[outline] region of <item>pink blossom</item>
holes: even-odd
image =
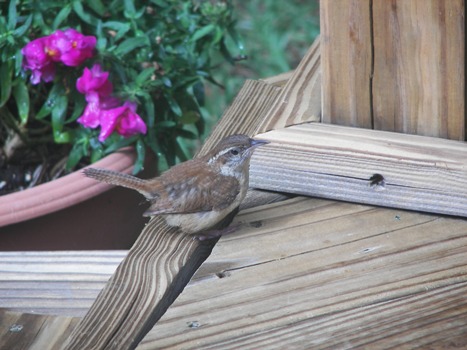
[[[102,142],[110,136],[113,131],[117,131],[121,136],[128,137],[140,133],[144,134],[147,132],[147,128],[143,120],[136,112],[136,104],[128,101],[123,104],[123,106],[103,111],[101,117],[101,131],[98,139]]]
[[[114,97],[110,97],[100,98],[97,92],[86,93],[86,100],[88,103],[83,113],[77,121],[85,127],[90,128],[96,128],[100,125],[101,129],[99,136],[99,141],[103,142],[115,131],[124,137],[128,137],[139,133],[146,134],[147,128],[143,120],[136,112],[136,104],[128,101],[121,106],[117,107],[119,101]]]
[[[47,51],[52,60],[59,61],[68,66],[77,66],[84,62],[87,58],[91,58],[93,56],[96,43],[96,38],[93,36],[86,36],[73,29],[68,29],[64,31],[58,30],[51,34],[50,36],[46,37],[47,41]]]
[[[108,80],[109,72],[104,72],[99,64],[94,64],[92,68],[90,69],[86,67],[84,70],[83,74],[77,81],[76,86],[77,90],[83,94],[86,94],[94,92],[98,93],[100,97],[105,97],[109,96],[112,92],[113,88],[112,83]]]
[[[47,82],[49,82],[53,80],[55,73],[55,67],[47,51],[46,46],[46,38],[38,38],[28,43],[21,51],[24,56],[23,67],[32,71],[31,82],[33,84],[38,84],[41,79]]]
[[[68,29],[64,31],[57,30],[57,31],[48,36],[36,39],[28,43],[21,51],[24,57],[23,67],[32,71],[31,80],[32,84],[37,84],[41,80],[48,82],[53,80],[55,73],[55,62],[61,62],[68,66],[78,66],[86,59],[92,57],[96,43],[96,38],[92,36],[85,36],[73,29]]]
[[[98,93],[89,93],[86,97],[87,104],[82,115],[76,120],[85,127],[90,128],[97,128],[100,124],[100,115],[102,111],[100,103]]]

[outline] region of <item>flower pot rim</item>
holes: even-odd
[[[86,200],[108,190],[114,186],[98,182],[92,179],[86,178],[82,173],[83,168],[67,175],[46,183],[14,193],[0,196],[0,227],[24,221],[48,214],[71,206]],[[103,168],[120,172],[129,173],[132,171],[136,157],[136,154],[133,148],[127,147],[105,157],[88,167]]]

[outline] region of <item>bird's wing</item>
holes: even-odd
[[[178,176],[175,174],[171,174],[170,185],[165,184],[167,191],[163,193],[154,201],[150,207],[143,215],[148,216],[163,214],[173,214],[203,212],[213,210],[217,211],[227,208],[235,199],[240,191],[240,184],[236,178],[228,176],[206,176],[206,172],[202,174],[200,173],[187,180],[185,176]]]

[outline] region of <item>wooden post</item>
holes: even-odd
[[[355,0],[349,1],[321,0],[321,27],[323,67],[323,121],[329,123],[447,138],[455,140],[465,140],[465,71],[464,0]]]
[[[347,1],[331,0],[321,0],[320,5],[320,10],[322,73],[322,122],[367,128],[372,128],[371,109],[371,94],[370,77],[372,73],[372,67],[370,7],[371,0],[351,0]]]

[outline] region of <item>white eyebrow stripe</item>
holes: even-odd
[[[237,148],[237,146],[234,146],[227,149],[225,149],[218,153],[213,157],[209,159],[208,164],[212,164],[214,162],[221,156],[227,153],[231,150],[235,148]]]

